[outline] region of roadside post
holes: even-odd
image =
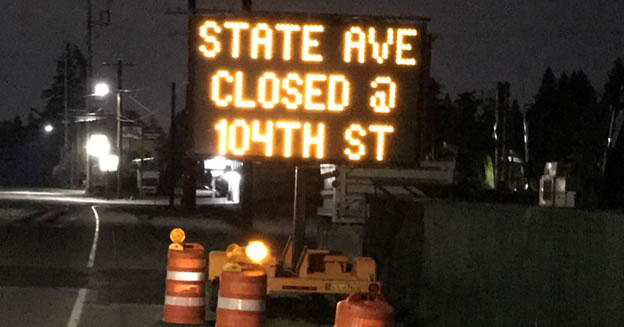
[[[291,263],[297,263],[300,255],[304,247],[306,235],[305,228],[307,217],[306,198],[307,194],[306,193],[308,178],[305,168],[296,165],[294,171],[294,184],[293,207],[293,225],[292,236],[293,246]]]
[[[176,84],[174,81],[171,85],[171,98],[170,119],[169,142],[169,152],[168,159],[169,179],[168,183],[169,203],[169,207],[174,207],[175,203],[175,191],[177,171],[174,166],[176,161],[175,158],[175,141],[177,140],[176,129],[175,115],[176,107]]]

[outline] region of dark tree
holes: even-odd
[[[448,95],[442,96],[443,85],[431,77],[428,85],[428,90],[426,94],[427,111],[424,129],[425,137],[425,153],[432,158],[437,158],[444,149],[444,144],[454,144],[455,140],[454,131],[454,125],[455,121],[453,105]]]
[[[583,201],[593,202],[600,183],[600,139],[605,130],[603,120],[604,115],[597,104],[595,90],[585,73],[581,69],[570,74],[562,73],[557,81],[549,68],[545,73],[535,103],[528,114],[529,122],[529,142],[533,177],[538,178],[542,173],[545,162],[552,161],[565,161],[573,164],[574,171],[572,177],[568,182],[571,188],[576,189],[582,197]]]
[[[490,157],[493,149],[492,131],[494,116],[491,104],[483,106],[481,100],[476,98],[475,92],[466,92],[461,94],[455,102],[455,106],[457,121],[456,125],[457,135],[458,156],[457,160],[458,178],[458,182],[461,186],[469,188],[480,187],[485,179],[484,172],[484,162],[489,155]]]
[[[528,114],[530,126],[530,134],[529,145],[532,153],[531,158],[535,162],[536,175],[541,175],[541,171],[545,162],[550,161],[570,160],[579,145],[582,138],[579,131],[586,128],[592,128],[584,121],[585,111],[595,111],[596,98],[595,92],[586,75],[581,70],[569,75],[563,72],[558,80],[554,76],[551,70],[547,69],[544,75],[541,86],[535,98],[535,103]]]
[[[86,99],[85,95],[86,61],[79,48],[75,45],[69,45],[69,58],[67,71],[65,71],[66,59],[66,55],[65,50],[58,58],[56,64],[56,73],[50,86],[46,89],[42,91],[41,98],[46,101],[45,109],[41,113],[41,120],[56,122],[60,122],[63,118],[65,95],[64,81],[66,74],[68,79],[69,105],[70,110],[80,110],[85,108]]]
[[[53,77],[51,85],[47,89],[43,90],[41,96],[46,102],[44,109],[31,109],[28,115],[26,127],[18,117],[10,123],[5,122],[0,125],[0,133],[3,140],[0,150],[3,154],[0,159],[0,184],[16,186],[42,186],[53,185],[52,175],[54,168],[59,162],[63,141],[63,126],[65,95],[65,79],[67,75],[69,96],[69,109],[73,112],[84,108],[85,98],[84,82],[85,78],[85,60],[77,46],[69,45],[69,57],[65,49],[56,61],[56,73]],[[55,128],[53,132],[48,134],[43,133],[42,128],[43,124],[52,124]],[[67,56],[69,59],[67,64],[68,70],[65,69]],[[9,144],[4,144],[6,140]]]
[[[527,114],[530,128],[529,136],[529,145],[533,171],[532,176],[539,176],[543,170],[544,162],[553,159],[549,151],[552,147],[553,130],[552,125],[556,120],[554,116],[554,108],[556,101],[557,84],[555,75],[549,67],[545,72],[543,76],[541,85],[535,98],[535,103]]]
[[[602,183],[601,168],[601,159],[604,148],[601,144],[607,129],[605,122],[605,116],[597,102],[596,94],[592,85],[585,73],[580,70],[572,74],[571,87],[572,98],[574,102],[570,104],[570,113],[574,118],[569,121],[567,131],[572,139],[572,147],[571,154],[575,170],[573,181],[578,192],[583,196],[579,202],[585,205],[596,205]]]
[[[621,118],[614,120],[614,135],[612,135],[612,143],[610,148],[605,151],[607,158],[605,174],[605,185],[606,197],[612,205],[624,206],[624,165],[624,127]],[[611,122],[611,117],[621,117],[624,113],[624,64],[621,58],[618,58],[609,72],[603,96],[601,100],[603,115],[606,116],[605,121]],[[606,133],[602,139],[601,149],[605,150],[606,143]]]
[[[604,93],[601,102],[603,105],[612,106],[616,106],[622,102],[622,97],[624,94],[624,63],[622,58],[618,58],[611,69],[608,74],[608,79],[604,87]]]

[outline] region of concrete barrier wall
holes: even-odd
[[[325,225],[318,233],[324,238],[319,245],[354,255],[372,255],[378,263],[380,277],[403,326],[531,326],[624,326],[624,214],[574,210],[445,201],[427,201],[403,212],[405,218],[397,235],[386,235],[382,224],[393,224],[392,219],[400,219],[385,211],[370,219],[379,221],[366,226],[346,225]],[[394,243],[387,251],[381,251],[374,244],[387,244]]]
[[[424,204],[424,243],[422,247],[423,262],[418,262],[419,251],[418,236],[409,232],[417,229],[418,217],[407,217],[394,248],[390,274],[386,273],[385,278],[399,312],[409,324],[418,322],[427,326],[624,326],[624,214],[595,213],[566,209],[550,209],[503,205],[475,204],[440,201],[432,201]],[[422,277],[419,281],[414,278],[422,263]]]

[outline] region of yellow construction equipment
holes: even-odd
[[[368,292],[370,284],[378,284],[376,277],[376,263],[371,257],[354,257],[351,261],[345,256],[337,252],[328,250],[304,248],[297,263],[293,266],[292,257],[293,246],[290,238],[279,260],[270,254],[263,242],[255,241],[244,247],[234,244],[230,245],[226,251],[210,251],[209,256],[209,280],[213,282],[213,288],[217,282],[222,271],[229,270],[243,269],[247,266],[261,266],[266,272],[268,279],[268,293],[282,292],[299,293],[348,294],[355,292]]]

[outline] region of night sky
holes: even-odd
[[[434,45],[432,75],[445,85],[452,97],[464,90],[492,89],[497,81],[505,80],[512,83],[512,95],[524,103],[531,102],[546,67],[551,66],[556,74],[582,68],[587,72],[597,90],[601,91],[609,69],[617,56],[624,56],[624,0],[551,0],[547,1],[487,0],[408,1],[392,0],[331,1],[255,0],[254,9],[355,14],[426,16],[431,18],[430,30],[439,37]],[[94,72],[96,79],[114,82],[114,69],[99,65],[104,61],[122,60],[138,64],[125,71],[124,87],[134,90],[133,96],[156,113],[160,123],[168,123],[170,82],[182,83],[185,79],[186,69],[185,16],[165,15],[167,8],[184,8],[186,0],[112,1],[112,27],[95,27],[94,54]],[[44,104],[38,95],[51,83],[55,70],[55,60],[63,50],[65,41],[75,42],[85,50],[86,0],[0,0],[1,17],[0,22],[0,119],[7,119],[17,114],[25,115],[30,107],[41,108]],[[199,7],[229,9],[238,8],[240,1],[211,1],[197,0]],[[105,7],[107,0],[93,0],[95,12]],[[142,112],[134,103],[128,103],[129,108]]]

